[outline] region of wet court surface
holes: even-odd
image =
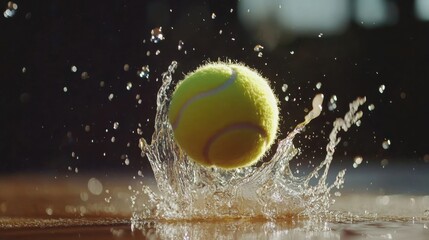
[[[128,177],[110,177],[103,181],[103,191],[99,196],[88,191],[88,177],[60,178],[41,176],[15,176],[11,177],[3,177],[0,183],[1,190],[0,197],[0,239],[161,239],[429,239],[429,195],[371,194],[346,193],[337,198],[332,208],[332,214],[318,222],[312,222],[307,219],[295,217],[271,221],[263,219],[235,219],[171,221],[151,221],[131,222],[130,191]]]

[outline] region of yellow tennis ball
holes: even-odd
[[[266,79],[255,71],[243,65],[226,63],[209,63],[188,74],[183,81],[179,82],[172,96],[168,113],[169,120],[172,126],[175,138],[179,146],[196,162],[206,166],[214,166],[226,169],[232,169],[252,165],[260,159],[273,143],[277,133],[279,117],[278,102]]]

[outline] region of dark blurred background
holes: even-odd
[[[164,1],[160,0],[144,1],[0,1],[0,8],[4,13],[0,20],[0,46],[1,52],[0,75],[0,173],[28,172],[75,172],[96,171],[105,172],[150,169],[146,159],[141,157],[137,142],[140,137],[150,140],[153,129],[157,90],[161,84],[160,77],[174,59],[180,64],[174,76],[175,82],[207,60],[237,60],[257,69],[272,82],[281,103],[282,120],[280,137],[285,137],[290,130],[303,119],[316,93],[324,93],[324,114],[312,122],[305,132],[295,142],[302,149],[301,161],[323,158],[332,121],[344,115],[350,102],[359,96],[367,96],[367,104],[362,107],[364,114],[361,125],[341,134],[342,140],[337,149],[337,164],[351,168],[355,157],[362,156],[363,164],[382,168],[397,164],[416,166],[429,166],[428,120],[429,40],[429,1],[359,0],[293,0],[266,1],[252,0],[230,1]]]

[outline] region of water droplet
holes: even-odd
[[[114,99],[114,95],[112,92],[111,95],[110,93],[108,97],[109,101],[112,101],[113,97]]]
[[[77,72],[77,67],[73,65],[71,68],[72,73],[73,72]]]
[[[230,14],[231,13],[234,11],[232,7],[230,10]]]
[[[88,180],[88,184],[87,184],[89,192],[93,194],[94,195],[99,195],[101,194],[103,190],[103,186],[101,182],[97,179],[95,178],[91,178]]]
[[[22,73],[26,73],[26,67],[23,67],[22,69]]]
[[[158,43],[160,41],[164,40],[164,37],[162,31],[162,27],[157,27],[159,28],[155,28],[151,30],[151,36],[150,41],[154,43]]]
[[[294,55],[295,52],[294,51],[290,51],[290,54],[293,55]]]
[[[401,92],[400,94],[400,98],[403,99],[407,98],[406,97],[406,93],[405,92]]]
[[[361,127],[361,121],[359,120],[357,121],[356,121],[355,125],[359,127],[360,125]]]
[[[382,159],[380,163],[383,168],[385,168],[389,163],[388,159]]]
[[[9,9],[16,10],[18,9],[18,5],[15,3],[11,1],[9,1],[8,4],[8,6],[7,6]]]
[[[335,196],[340,197],[342,195],[341,192],[337,191],[334,193]]]
[[[115,130],[119,128],[119,122],[114,122],[113,126],[113,130],[114,128]]]
[[[282,91],[285,92],[287,91],[288,87],[288,85],[287,84],[283,84],[282,87]]]
[[[139,128],[137,128],[137,133],[138,135],[142,135],[143,133],[143,131]]]
[[[353,167],[356,168],[362,163],[363,159],[363,157],[361,156],[357,156],[354,158],[354,162]]]
[[[150,72],[149,65],[145,65],[147,66],[142,66],[140,71],[137,72],[137,73],[140,78],[144,78],[149,79],[149,74]]]
[[[214,13],[212,13],[211,16],[212,19],[215,19],[216,18],[216,14]]]
[[[387,148],[388,150],[391,144],[391,141],[389,139],[385,139],[387,140],[383,141],[382,145],[383,149],[387,150]]]
[[[67,92],[68,90],[68,88],[67,87],[63,87],[63,92]]]
[[[379,92],[382,93],[383,93],[385,89],[385,85],[380,85],[379,88]]]
[[[178,45],[178,49],[179,51],[182,50],[183,46],[184,46],[184,42],[181,40],[179,40]]]
[[[370,104],[368,107],[369,112],[370,111],[373,111],[375,109],[375,105],[374,104]]]
[[[223,32],[222,28],[220,31],[219,29],[219,34],[220,36]]]
[[[156,50],[155,55],[159,55],[160,54],[160,50]]]
[[[91,129],[90,125],[86,125],[84,128],[85,132],[89,132]]]
[[[124,161],[124,164],[128,166],[130,163],[130,161],[127,157]]]
[[[132,83],[130,82],[128,82],[126,86],[127,91],[128,90],[131,90],[132,88]]]
[[[336,109],[337,107],[336,103],[337,101],[338,100],[336,95],[335,95],[331,96],[331,97],[328,103],[328,110],[332,111]]]
[[[323,35],[323,33],[319,33],[318,37],[321,38]]]
[[[258,45],[255,46],[254,49],[255,52],[259,52],[263,50],[265,48],[263,46],[258,44]]]
[[[124,64],[123,69],[125,71],[129,71],[130,66],[128,65],[130,64]]]
[[[104,81],[100,81],[99,85],[100,87],[104,87],[105,86],[105,82]]]
[[[260,57],[264,56],[263,55],[262,51],[261,53],[260,51],[257,56]]]
[[[115,137],[113,137],[115,136],[111,137],[111,142],[114,143],[115,141]]]
[[[53,209],[51,208],[46,208],[45,211],[47,215],[51,216],[53,213]]]
[[[322,85],[321,81],[320,83],[319,81],[316,85],[316,89],[320,89]]]
[[[89,79],[89,74],[85,71],[86,72],[82,72],[81,77],[82,81],[83,80]]]
[[[5,11],[4,12],[4,17],[7,18],[13,17],[15,15],[18,8],[18,5],[15,3],[11,1],[9,1],[7,5],[7,7]]]

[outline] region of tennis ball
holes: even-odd
[[[278,101],[267,81],[260,74],[244,65],[218,62],[204,65],[187,75],[177,86],[172,96],[168,111],[168,117],[173,129],[174,137],[179,146],[196,162],[206,166],[213,166],[226,169],[233,169],[252,165],[258,161],[272,144],[276,136],[279,118]]]

